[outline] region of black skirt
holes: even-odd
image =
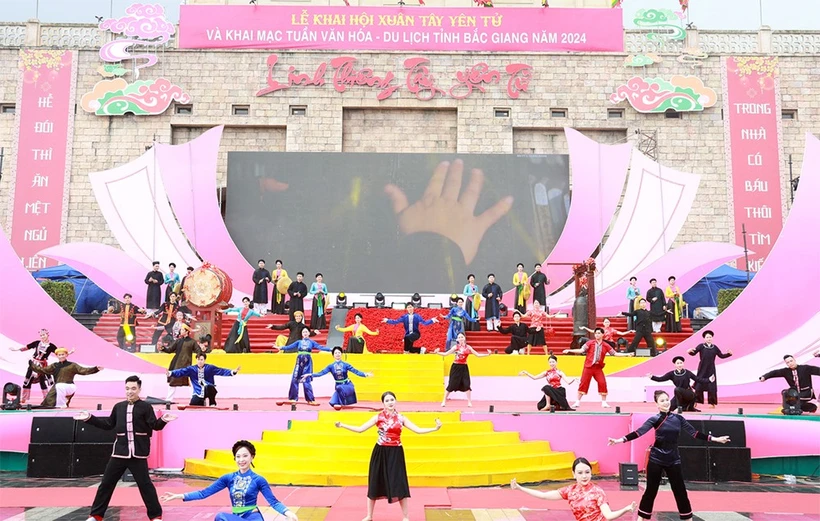
[[[247,324],[243,332],[242,337],[237,344],[237,339],[239,335],[239,330],[240,324],[238,320],[234,322],[234,323],[224,344],[223,349],[228,353],[251,353]]]
[[[359,337],[351,336],[348,340],[347,349],[347,353],[359,354],[363,353],[365,344],[363,339]]]
[[[448,384],[446,389],[448,393],[456,391],[461,392],[471,391],[471,381],[468,364],[458,364],[452,363],[450,370]]]
[[[410,497],[405,458],[403,446],[384,446],[376,444],[372,452],[369,469],[367,497],[372,500],[387,499],[391,503]]]
[[[543,327],[540,331],[536,331],[533,327],[529,330],[528,343],[532,346],[542,346],[546,345],[544,330]]]
[[[572,410],[568,404],[566,397],[566,389],[562,387],[555,388],[549,385],[547,385],[542,388],[543,393],[550,398],[551,405],[555,407],[555,410],[572,411]],[[538,411],[546,408],[546,397],[542,397],[537,406]]]

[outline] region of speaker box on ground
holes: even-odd
[[[619,463],[619,471],[620,485],[631,486],[638,486],[639,483],[638,468],[637,464],[629,463]]]
[[[72,450],[72,444],[68,443],[30,443],[28,451],[27,477],[36,478],[67,478],[71,477]]]
[[[72,443],[74,440],[74,419],[71,417],[36,417],[32,419],[30,443],[37,444],[49,443],[53,444],[64,443]]]
[[[706,482],[710,481],[709,451],[707,447],[679,447],[683,476],[685,481],[695,481]]]
[[[722,436],[726,435],[730,436],[731,441],[723,446],[740,448],[746,446],[746,440],[745,423],[741,420],[710,420],[688,419],[689,422],[697,431],[714,436]],[[679,447],[687,446],[698,447],[714,446],[714,444],[706,441],[697,439],[682,433],[679,439]]]
[[[103,474],[113,451],[113,447],[111,443],[82,443],[73,445],[73,451],[71,471],[71,477],[82,477],[99,475]]]
[[[75,443],[108,443],[109,447],[116,440],[116,434],[114,430],[104,430],[96,427],[86,422],[77,420],[75,421],[74,440]]]
[[[751,462],[751,452],[750,448],[725,447],[709,447],[710,476],[711,481],[718,482],[736,481],[749,482],[752,480]]]

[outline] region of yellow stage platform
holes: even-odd
[[[365,372],[373,371],[378,378],[380,371],[396,371],[413,374],[414,380],[419,376],[417,371],[434,372],[440,377],[448,376],[453,357],[443,358],[433,354],[417,355],[389,354],[351,354],[345,359],[355,367]],[[482,358],[470,357],[469,362],[471,376],[516,376],[523,370],[536,374],[548,368],[548,359],[543,354],[533,355],[508,355],[503,354]],[[207,362],[221,367],[233,368],[241,364],[243,374],[292,374],[296,354],[210,354]],[[559,355],[559,368],[571,377],[580,376],[583,367],[584,357],[575,355]],[[648,360],[648,358],[618,357],[607,357],[605,373],[609,374],[632,367]],[[173,355],[141,353],[136,356],[162,367],[167,367]],[[328,353],[313,354],[314,366],[317,370],[332,362],[332,356]],[[357,391],[360,387],[361,380],[356,380]],[[437,385],[441,388],[442,382],[439,377]]]
[[[553,452],[546,441],[522,442],[517,432],[495,432],[490,421],[460,421],[460,412],[413,412],[406,416],[420,427],[431,427],[437,417],[445,424],[440,431],[425,435],[417,435],[405,429],[402,436],[410,485],[416,487],[469,487],[507,484],[514,477],[523,482],[571,479],[572,452]],[[350,425],[360,425],[372,417],[374,412],[320,412],[317,421],[292,421],[288,431],[263,431],[261,441],[253,441],[257,448],[254,470],[275,485],[366,486],[370,454],[377,436],[375,427],[362,434],[336,428],[334,424],[337,420]],[[186,474],[217,477],[236,469],[230,450],[215,449],[207,451],[204,459],[187,459],[184,470]],[[596,462],[593,471],[598,471]]]

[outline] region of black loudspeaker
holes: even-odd
[[[745,423],[741,420],[689,420],[689,423],[698,431],[708,435],[717,436],[723,436],[728,435],[732,441],[721,446],[742,448],[746,446],[746,440]],[[679,439],[679,447],[700,447],[713,446],[714,442],[708,442],[694,438],[682,432]]]
[[[81,443],[73,445],[73,450],[71,470],[71,478],[83,477],[99,475],[103,474],[113,451],[113,447],[111,443]]]
[[[619,471],[620,485],[629,486],[638,486],[639,483],[638,478],[638,468],[637,464],[627,463],[619,463]]]
[[[35,444],[41,444],[46,443],[50,444],[71,443],[74,441],[74,419],[71,417],[35,417],[32,421],[30,443]]]
[[[30,443],[28,452],[27,477],[36,478],[67,478],[71,477],[72,458],[72,444],[68,443]]]
[[[709,447],[710,476],[710,480],[714,482],[724,482],[731,481],[752,482],[751,459],[751,452],[750,448],[725,447]]]
[[[683,477],[685,481],[689,481],[710,482],[709,448],[706,447],[679,447]]]
[[[114,430],[106,430],[100,429],[83,421],[75,420],[74,435],[74,443],[106,443],[110,445],[116,440],[116,434]]]

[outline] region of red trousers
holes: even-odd
[[[595,365],[591,367],[584,367],[582,373],[578,390],[581,393],[587,394],[589,389],[590,383],[593,378],[596,381],[599,394],[607,394],[607,386],[605,377],[602,366]]]

